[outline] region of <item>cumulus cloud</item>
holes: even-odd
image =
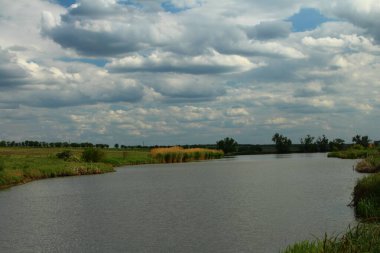
[[[130,144],[160,144],[213,143],[218,139],[229,136],[246,143],[268,143],[276,130],[298,139],[305,132],[315,135],[327,134],[333,137],[348,138],[359,130],[375,139],[378,130],[367,126],[377,126],[380,103],[379,59],[378,8],[375,1],[363,1],[271,0],[267,1],[233,0],[218,1],[182,0],[155,1],[79,0],[67,9],[58,5],[56,1],[34,0],[0,1],[4,2],[0,11],[0,90],[0,114],[3,134],[12,139],[25,138],[80,140]],[[329,19],[315,28],[295,33],[288,20],[304,8],[318,12]]]
[[[152,87],[156,92],[163,96],[165,102],[185,102],[208,101],[213,100],[218,97],[223,95],[225,92],[225,88],[222,84],[218,84],[210,82],[207,78],[199,77],[195,77],[191,75],[176,75],[172,76],[168,76],[161,79],[146,81],[148,86]]]
[[[27,71],[18,62],[17,56],[5,50],[1,49],[1,46],[0,48],[0,88],[15,88],[15,86],[22,85],[27,83],[27,79],[29,76]]]
[[[380,32],[378,28],[380,24],[380,20],[378,18],[380,14],[380,6],[378,0],[366,0],[368,1],[352,0],[347,1],[341,0],[334,0],[333,3],[333,8],[332,12],[338,17],[354,24],[364,29],[379,43],[380,41]]]
[[[286,38],[291,32],[291,30],[292,26],[290,22],[282,21],[268,21],[266,22],[262,22],[259,24],[249,29],[247,29],[247,33],[250,38],[254,38],[260,40],[268,40],[273,39]]]
[[[145,56],[143,55],[138,55],[128,56],[121,59],[117,59],[106,65],[109,70],[113,72],[168,72],[194,74],[215,74],[247,71],[256,67],[258,67],[263,64],[254,64],[247,58],[237,55],[223,55],[211,49],[207,54],[196,56],[188,56],[182,57],[173,53],[156,51]]]

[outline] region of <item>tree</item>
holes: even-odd
[[[292,143],[292,141],[288,138],[284,136],[279,134],[280,133],[277,133],[272,137],[272,141],[275,142],[277,152],[280,153],[287,153],[290,151],[290,147]]]
[[[222,151],[226,154],[236,152],[238,148],[238,143],[232,138],[227,137],[222,140],[220,140],[216,143],[217,147],[217,149],[224,150]]]
[[[322,137],[318,137],[317,141],[316,139],[316,144],[318,148],[318,151],[321,152],[327,152],[329,143],[329,141],[324,134],[323,136],[322,134]]]
[[[302,138],[301,137],[300,141],[303,146],[302,147],[304,152],[315,152],[316,150],[316,144],[314,142],[315,137],[313,137],[308,134],[304,139]]]
[[[364,147],[368,147],[371,141],[368,137],[369,136],[363,136],[357,135],[353,137],[352,140],[354,143],[360,145]]]
[[[114,146],[117,150],[119,148],[119,144],[115,144]]]
[[[337,151],[342,150],[344,146],[344,142],[345,142],[343,139],[337,138],[335,139],[334,140],[329,142],[329,147],[331,151]]]

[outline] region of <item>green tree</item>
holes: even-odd
[[[311,136],[308,134],[304,139],[302,138],[301,137],[300,141],[302,145],[302,148],[304,152],[315,152],[316,150],[316,144],[314,142],[315,137]]]
[[[344,142],[345,142],[343,139],[337,138],[335,139],[334,140],[329,142],[329,147],[331,151],[336,151],[343,150],[344,146]]]
[[[272,137],[272,141],[275,142],[277,152],[280,153],[287,153],[290,151],[290,147],[292,143],[292,141],[288,138],[278,133],[277,133]]]
[[[368,147],[371,141],[368,136],[365,136],[357,135],[353,137],[352,140],[354,143],[360,145],[364,147]]]
[[[216,143],[217,147],[217,149],[223,150],[224,153],[227,154],[235,152],[238,150],[238,143],[232,138],[227,137],[222,140],[220,140]]]
[[[316,139],[316,144],[318,148],[318,151],[321,152],[327,152],[328,150],[329,141],[324,134],[323,136],[322,134],[322,137],[318,137],[317,141]]]
[[[119,144],[115,144],[114,146],[117,150],[119,148]]]

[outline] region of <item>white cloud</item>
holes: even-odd
[[[77,140],[132,144],[158,144],[211,143],[224,136],[232,136],[245,142],[268,143],[273,132],[283,130],[298,138],[307,132],[316,135],[327,134],[335,137],[349,138],[353,130],[362,132],[376,139],[377,131],[368,126],[378,125],[380,82],[378,76],[380,70],[379,23],[379,7],[377,1],[332,1],[301,0],[238,1],[232,0],[220,1],[172,0],[169,8],[183,9],[176,14],[164,9],[159,1],[139,1],[138,6],[111,0],[81,0],[66,9],[50,1],[10,1],[0,0],[2,7],[0,11],[0,28],[2,32],[0,39],[0,116],[2,120],[2,133],[11,139],[26,138]],[[321,25],[313,31],[293,32],[289,22],[283,21],[305,7],[314,7],[335,20]]]
[[[264,64],[261,63],[257,64],[252,63],[249,59],[238,55],[223,55],[213,50],[211,50],[206,54],[195,56],[184,56],[178,55],[168,52],[155,51],[146,56],[138,55],[129,56],[119,59],[113,61],[105,66],[110,70],[116,72],[171,72],[197,74],[215,74],[222,73],[241,72],[250,70]]]

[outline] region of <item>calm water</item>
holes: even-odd
[[[324,154],[302,155],[293,154],[282,156],[271,155],[263,156],[247,156],[208,162],[166,165],[152,165],[121,168],[115,173],[100,175],[41,180],[19,186],[0,192],[0,252],[277,252],[292,242],[323,236],[325,232],[332,233],[343,232],[354,219],[353,210],[346,205],[350,202],[350,194],[359,175],[352,171],[352,167],[355,161],[326,158]]]

